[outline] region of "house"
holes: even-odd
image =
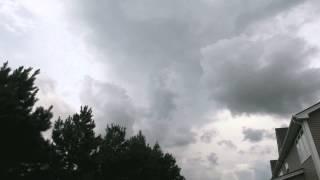
[[[292,117],[290,124],[288,128],[276,128],[276,136],[278,148],[279,158],[276,160],[271,160],[270,162],[272,174],[272,180],[320,180],[320,160],[319,156],[320,148],[320,103],[318,103],[298,113]]]

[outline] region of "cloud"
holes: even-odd
[[[128,135],[132,135],[133,131],[133,126],[139,115],[137,111],[132,103],[130,98],[124,89],[114,84],[99,81],[95,80],[90,77],[86,77],[83,83],[83,88],[80,95],[81,100],[82,104],[87,105],[93,108],[98,133],[103,133],[107,125],[112,123],[120,125],[126,127]]]
[[[148,137],[148,141],[152,143],[159,142],[163,147],[182,146],[195,142],[195,135],[189,128],[172,121],[172,112],[175,108],[174,98],[174,94],[165,88],[163,84],[159,82],[159,86],[154,86],[156,95],[151,97],[158,99],[151,101],[154,103],[148,108],[144,108],[136,106],[125,89],[117,85],[92,79],[91,77],[86,77],[84,81],[80,96],[82,104],[91,106],[95,115],[96,123],[98,132],[103,133],[106,126],[108,124],[114,123],[126,127],[129,134],[130,135],[140,130]]]
[[[266,180],[271,178],[271,173],[269,165],[267,161],[265,162],[260,160],[252,162],[249,166],[249,164],[241,164],[237,165],[235,170],[234,173],[238,180],[260,180]]]
[[[61,96],[57,91],[56,82],[52,79],[48,77],[44,76],[40,74],[35,82],[37,87],[39,88],[39,91],[37,95],[38,99],[39,99],[38,104],[43,106],[48,107],[52,105],[53,107],[52,111],[54,116],[52,120],[53,121],[55,121],[58,117],[65,118],[70,115],[71,115],[76,112],[75,111],[71,105],[64,101],[64,100]]]
[[[204,157],[200,156],[193,157],[194,154],[198,154],[196,153],[193,154],[192,157],[187,157],[183,168],[182,169],[182,173],[187,177],[191,179],[208,180],[221,180],[221,171],[219,171],[219,170],[215,168],[218,166],[217,157],[214,153],[209,155],[209,156]]]
[[[218,157],[215,153],[211,153],[210,156],[209,154],[207,158],[211,165],[216,166],[214,165],[218,165]]]
[[[265,39],[251,37],[250,33],[255,35],[261,32],[246,32],[252,27],[274,18],[280,14],[287,12],[305,1],[291,0],[277,1],[251,0],[245,3],[239,0],[225,1],[210,1],[206,0],[194,1],[171,0],[155,1],[140,0],[136,1],[75,1],[70,5],[76,24],[80,24],[90,46],[102,56],[96,60],[105,64],[117,87],[121,87],[129,98],[131,102],[121,104],[126,109],[134,109],[138,116],[129,113],[133,120],[127,125],[143,130],[149,142],[157,141],[166,148],[172,150],[174,154],[179,154],[183,150],[189,150],[198,151],[202,147],[194,147],[197,134],[192,132],[193,127],[200,127],[213,120],[207,117],[218,110],[226,108],[235,114],[246,113],[260,113],[282,115],[301,107],[301,103],[307,103],[316,93],[317,81],[314,77],[311,82],[300,83],[301,79],[313,77],[315,71],[305,69],[308,63],[299,63],[306,61],[315,51],[311,48],[307,48],[306,43],[301,39],[283,36],[272,37],[273,33]],[[220,177],[220,173],[205,166],[206,157],[202,157],[202,161],[184,166],[184,172],[188,179],[197,179],[202,180]],[[210,143],[214,135],[203,132],[200,138],[201,142]],[[220,144],[233,148],[232,143],[220,142]],[[181,157],[178,161],[183,162],[188,157]],[[102,90],[100,94],[109,93]],[[97,93],[97,101],[101,99]],[[212,154],[211,160],[216,160]]]
[[[86,39],[95,52],[99,52],[101,56],[98,60],[106,64],[109,72],[114,77],[114,81],[123,88],[131,99],[133,107],[142,102],[145,115],[138,121],[133,121],[129,126],[135,126],[143,130],[152,141],[158,140],[167,146],[184,146],[195,142],[195,134],[190,131],[193,126],[201,126],[210,120],[205,116],[213,110],[215,104],[227,105],[222,95],[213,101],[208,101],[208,96],[214,96],[210,91],[216,87],[207,87],[207,80],[211,81],[211,76],[217,76],[220,83],[224,83],[223,74],[211,74],[200,60],[208,55],[202,53],[202,49],[208,45],[215,44],[223,39],[228,38],[242,34],[250,26],[273,17],[298,5],[302,2],[286,0],[280,3],[273,0],[267,2],[250,0],[250,6],[238,0],[234,0],[229,3],[222,1],[209,1],[205,0],[185,2],[180,0],[174,1],[153,1],[139,0],[134,2],[128,1],[108,1],[72,1],[70,5],[70,14],[76,24],[81,25],[80,29],[85,33]]]
[[[57,91],[57,88],[56,81],[44,75],[40,74],[37,78],[35,82],[36,85],[39,89],[37,96],[38,100],[36,104],[38,106],[42,106],[46,108],[53,106],[53,108],[51,112],[53,113],[53,117],[51,120],[51,127],[53,127],[54,123],[59,117],[63,119],[75,113],[76,111],[72,106],[65,101]],[[43,133],[43,136],[48,139],[51,139],[52,128]]]
[[[207,144],[211,143],[212,139],[218,134],[217,131],[213,130],[209,130],[211,131],[207,131],[203,132],[203,133],[200,137],[200,141],[205,143]]]
[[[235,173],[238,179],[239,180],[253,180],[253,172],[250,170],[245,169],[243,170],[236,171],[236,173]]]
[[[272,138],[273,140],[273,136],[271,136],[271,135],[267,130],[261,129],[244,128],[243,127],[243,131],[242,132],[244,136],[244,141],[248,141],[254,143],[260,142],[261,141],[265,138]]]
[[[271,179],[269,178],[273,175],[271,175],[271,171],[270,167],[269,162],[265,161],[256,161],[253,163],[254,179],[259,179],[264,180]]]
[[[222,140],[218,142],[218,145],[227,147],[228,148],[233,149],[237,149],[237,146],[230,140]]]
[[[262,130],[254,129],[249,128],[247,129],[243,129],[244,139],[245,140],[247,140],[251,142],[258,142],[262,140],[264,136],[264,132],[266,131]]]
[[[223,39],[239,35],[244,32],[247,27],[286,11],[301,3],[300,1],[292,1],[286,0],[281,3],[277,1],[250,1],[249,6],[237,0],[227,3],[223,1],[209,1],[205,0],[185,2],[180,0],[174,1],[149,1],[141,0],[133,2],[129,1],[72,1],[70,5],[70,15],[82,31],[94,52],[98,52],[101,56],[98,60],[106,64],[108,71],[114,79],[127,93],[134,105],[142,102],[147,113],[135,126],[142,129],[153,141],[157,140],[169,146],[184,146],[194,142],[195,136],[191,131],[192,126],[201,126],[210,120],[206,116],[218,104],[224,99],[219,97],[213,101],[207,101],[213,87],[207,87],[207,77],[212,75],[204,66],[201,60],[204,56],[201,50],[208,45],[216,43]],[[220,83],[224,82],[223,73],[216,78],[222,78]]]
[[[317,52],[312,47],[308,47],[307,43],[293,35],[275,35],[274,31],[270,34],[261,27],[262,31],[255,29],[259,24],[269,21],[272,27],[276,26],[273,22],[305,1],[291,0],[278,1],[274,0],[250,0],[245,3],[241,0],[221,1],[202,0],[196,1],[173,0],[153,1],[146,0],[128,1],[96,1],[77,1],[65,2],[69,7],[66,12],[71,20],[67,26],[72,28],[77,37],[86,38],[86,45],[94,56],[82,56],[82,49],[74,51],[75,44],[70,44],[71,49],[61,51],[63,55],[67,52],[75,52],[79,56],[69,56],[65,59],[75,59],[72,64],[81,64],[77,57],[93,59],[103,65],[105,77],[93,77],[84,79],[80,95],[81,103],[93,106],[98,129],[101,133],[107,123],[116,123],[126,126],[131,134],[140,128],[151,143],[156,141],[179,157],[178,162],[183,164],[188,157],[179,156],[183,150],[192,153],[196,151],[204,151],[203,146],[208,146],[212,140],[213,135],[203,132],[201,139],[203,143],[199,147],[196,141],[197,134],[192,131],[206,125],[213,120],[211,115],[222,109],[228,109],[235,114],[252,114],[257,113],[277,115],[285,115],[300,108],[304,103],[308,103],[316,96],[319,83],[314,77],[318,76],[318,69],[308,69],[308,60]],[[208,166],[208,157],[204,154],[197,163],[185,165],[184,173],[188,179],[208,180],[214,178],[220,179],[221,172]],[[70,68],[67,77],[80,78],[86,73],[78,75],[79,68]],[[229,168],[220,162],[214,167]],[[227,140],[220,145],[233,147]],[[65,74],[56,77],[61,81],[65,79]],[[210,155],[213,165],[216,159],[214,155]],[[64,67],[66,63],[53,62]],[[248,177],[245,172],[238,176]],[[57,48],[65,43],[58,43]],[[70,35],[62,34],[62,38]],[[309,77],[310,81],[303,81]],[[39,46],[44,41],[39,41]],[[226,132],[231,134],[236,132]]]
[[[238,37],[226,40],[223,40],[208,47],[203,50],[205,58],[202,65],[205,69],[206,75],[206,80],[211,91],[211,98],[219,104],[229,109],[232,113],[237,114],[245,113],[252,114],[288,115],[301,110],[305,104],[309,104],[319,97],[320,80],[313,77],[320,76],[320,69],[316,68],[309,68],[310,59],[319,51],[313,47],[311,47],[302,39],[281,34],[264,39],[252,40],[246,37]]]

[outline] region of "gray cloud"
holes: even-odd
[[[304,40],[286,35],[280,35],[270,38],[252,41],[244,37],[235,38],[219,42],[205,49],[204,54],[206,57],[203,66],[207,70],[206,78],[211,90],[211,98],[227,108],[236,114],[243,113],[256,113],[280,115],[286,115],[301,110],[305,104],[309,104],[319,97],[320,80],[314,77],[320,76],[320,70],[317,68],[309,68],[310,59],[317,51],[312,47],[308,46]]]
[[[240,0],[200,0],[196,1],[172,0],[152,1],[148,0],[96,1],[58,1],[58,8],[66,3],[71,6],[66,11],[46,13],[41,18],[35,17],[43,11],[42,6],[37,6],[34,14],[15,1],[0,1],[0,37],[0,53],[15,64],[25,64],[39,66],[59,81],[59,90],[75,85],[72,81],[78,81],[82,75],[92,73],[78,67],[86,58],[96,60],[107,67],[105,71],[108,77],[90,78],[85,79],[81,90],[80,101],[93,107],[98,132],[102,132],[107,123],[116,123],[126,126],[131,134],[140,128],[151,143],[156,141],[179,157],[178,162],[183,164],[184,173],[188,179],[207,180],[221,177],[224,162],[208,168],[208,160],[215,164],[217,156],[211,155],[207,158],[204,154],[197,160],[189,162],[182,152],[194,153],[205,145],[189,147],[199,137],[192,130],[203,126],[212,121],[211,116],[217,111],[227,107],[233,114],[249,114],[286,115],[300,110],[303,104],[308,104],[318,96],[319,82],[319,69],[309,69],[308,62],[318,52],[289,30],[281,26],[281,32],[291,32],[286,35],[278,34],[277,23],[282,24],[281,19],[292,9],[297,9],[306,0],[249,0],[245,2]],[[68,95],[55,93],[55,83],[45,80],[41,83],[43,101],[39,103],[54,104],[56,114],[68,114],[78,111],[69,108],[62,99],[75,100]],[[251,165],[254,177],[246,170],[237,174],[239,178],[263,179],[267,176],[265,163]],[[245,141],[258,142],[265,138],[272,138],[271,133],[252,130],[245,135]],[[270,154],[270,149],[260,146],[255,146],[243,153],[252,153],[257,156]],[[199,140],[205,143],[210,143],[214,135],[203,131]],[[233,142],[223,139],[218,144],[234,149]],[[84,35],[87,47],[76,48]],[[51,16],[55,13],[61,13],[56,20],[52,21]],[[267,23],[272,32],[259,26]],[[67,22],[64,12],[68,14],[71,21]],[[233,174],[226,174],[227,179],[233,179]],[[78,87],[71,87],[71,92],[76,92]],[[294,24],[297,30],[302,24]],[[82,53],[88,49],[89,55]],[[57,74],[57,69],[64,72]],[[90,66],[83,69],[94,69]]]
[[[192,126],[205,124],[209,120],[203,116],[214,107],[215,101],[226,103],[223,94],[212,102],[208,101],[209,92],[213,87],[207,87],[207,79],[211,80],[211,76],[217,76],[220,83],[224,82],[223,73],[217,75],[210,73],[200,60],[204,57],[201,49],[209,44],[214,44],[220,40],[238,35],[244,32],[246,28],[261,20],[271,18],[280,13],[288,10],[302,2],[287,0],[280,4],[276,1],[261,2],[251,1],[249,7],[240,1],[234,0],[230,3],[203,0],[195,2],[175,1],[151,1],[140,0],[135,2],[127,1],[74,1],[70,6],[72,14],[86,32],[88,41],[102,56],[101,60],[107,64],[111,73],[114,73],[115,81],[123,82],[123,87],[127,92],[138,91],[146,97],[134,97],[130,95],[133,101],[146,101],[147,118],[139,122],[139,127],[145,130],[152,138],[171,145],[186,145],[194,142],[194,135],[190,130]],[[176,135],[175,131],[184,133]],[[245,23],[243,19],[247,19]]]
[[[265,146],[257,145],[253,145],[255,146],[251,146],[249,149],[245,150],[242,150],[238,151],[238,153],[244,155],[244,154],[251,155],[255,154],[259,156],[260,157],[265,155],[269,155],[273,153],[271,152],[275,152],[275,148],[274,148],[270,146]],[[268,161],[267,159],[266,161]]]
[[[152,143],[157,142],[161,143],[161,145],[165,147],[180,146],[184,146],[196,141],[195,140],[195,134],[191,132],[188,128],[173,121],[172,120],[172,113],[175,109],[174,97],[174,93],[165,88],[164,84],[157,82],[159,85],[155,87],[157,95],[153,95],[152,98],[158,98],[152,101],[154,103],[148,108],[141,108],[136,106],[125,90],[117,85],[98,81],[88,77],[83,81],[83,88],[81,92],[81,102],[86,105],[92,106],[95,116],[98,132],[103,132],[107,124],[113,123],[121,125],[127,128],[129,134],[131,134],[138,130],[143,130],[143,133],[148,137],[148,141]]]
[[[93,79],[89,77],[86,77],[83,83],[83,88],[81,92],[81,101],[84,105],[88,105],[93,108],[93,111],[95,116],[95,120],[97,127],[97,132],[103,133],[107,125],[112,123],[120,125],[126,127],[128,131],[129,135],[133,133],[133,128],[134,122],[138,119],[139,115],[137,111],[132,103],[130,98],[124,89],[114,84],[107,83],[98,81]]]
[[[269,146],[263,146],[258,145],[250,147],[249,151],[248,152],[248,153],[253,154],[266,155],[271,154],[274,150],[275,149]]]
[[[262,140],[264,136],[264,132],[266,131],[262,130],[256,129],[246,128],[248,129],[243,129],[244,140],[247,140],[251,142],[258,142]]]
[[[243,131],[242,132],[244,136],[244,141],[247,141],[255,143],[262,141],[265,138],[272,138],[273,140],[274,136],[270,135],[272,134],[266,130],[262,129],[243,128]]]
[[[211,165],[216,166],[214,165],[218,165],[218,157],[215,153],[211,153],[210,156],[209,154],[207,158]]]
[[[230,140],[222,140],[218,142],[218,145],[227,147],[228,148],[233,149],[237,149],[237,146]]]
[[[200,141],[205,143],[207,144],[211,143],[212,139],[218,134],[217,131],[213,130],[209,130],[211,131],[207,131],[203,132],[203,133],[200,137]]]
[[[281,36],[267,39],[259,39],[253,42],[251,37],[240,39],[247,34],[247,29],[268,20],[297,6],[304,1],[292,0],[277,1],[251,0],[245,3],[239,0],[223,1],[210,1],[206,0],[194,1],[171,0],[155,1],[140,0],[136,1],[73,1],[70,7],[78,25],[85,32],[88,43],[94,52],[99,52],[99,61],[104,62],[117,85],[122,91],[114,96],[124,100],[110,112],[122,115],[121,111],[125,110],[126,119],[124,124],[137,129],[142,129],[151,142],[156,141],[168,148],[184,148],[194,142],[196,136],[191,129],[209,122],[208,114],[222,108],[228,108],[234,113],[259,113],[284,114],[301,107],[301,103],[308,102],[316,93],[317,85],[311,86],[318,81],[313,78],[311,82],[297,83],[302,79],[314,76],[317,71],[305,70],[307,63],[300,63],[313,54],[312,48],[305,48],[306,44],[299,39]],[[101,101],[101,94],[108,94],[110,90],[101,90],[101,92],[87,98],[86,102],[91,102],[104,112],[113,109],[114,105],[102,106],[96,101]],[[187,178],[196,179],[208,179],[213,176],[207,169],[197,173],[198,167],[192,167],[193,171],[187,172]],[[211,141],[212,136],[203,136],[202,141],[207,142]],[[292,68],[299,70],[293,73]],[[181,162],[187,158],[183,156]]]

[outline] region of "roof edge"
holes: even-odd
[[[309,114],[319,109],[320,109],[320,101],[315,104],[309,107],[294,115],[295,118],[300,119],[304,119],[309,118]]]
[[[294,177],[300,175],[304,173],[304,170],[303,169],[299,169],[297,170],[292,172],[279,177],[274,178],[271,180],[283,180]]]
[[[288,126],[288,131],[284,139],[284,141],[280,149],[279,156],[278,160],[274,169],[274,172],[272,172],[272,177],[275,178],[282,166],[283,162],[287,156],[289,151],[293,144],[296,136],[301,127],[301,119],[297,119],[294,117],[292,117],[289,127]]]

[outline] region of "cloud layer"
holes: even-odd
[[[251,0],[247,1],[235,0],[226,1],[220,0],[172,0],[152,1],[148,0],[98,1],[75,0],[66,2],[49,0],[31,3],[6,0],[0,3],[0,38],[0,53],[17,65],[24,64],[41,68],[46,73],[38,83],[42,91],[40,95],[43,104],[54,104],[56,113],[63,115],[67,114],[83,105],[93,106],[98,132],[103,133],[106,123],[117,123],[127,127],[129,134],[141,129],[147,137],[149,143],[159,142],[164,148],[174,154],[188,180],[207,180],[211,179],[224,180],[254,180],[267,178],[270,174],[267,164],[269,158],[274,158],[271,129],[283,123],[292,114],[315,102],[320,93],[319,66],[313,66],[319,56],[319,46],[312,45],[300,31],[302,26],[314,23],[308,14],[312,12],[314,17],[320,16],[314,1],[296,0]],[[218,115],[224,112],[231,113],[230,117]]]
[[[208,85],[211,90],[211,98],[218,103],[226,107],[236,114],[243,113],[251,114],[256,113],[282,115],[292,114],[302,109],[304,105],[314,101],[319,95],[320,80],[312,77],[320,75],[320,70],[317,68],[309,68],[310,59],[316,54],[317,50],[313,47],[308,46],[304,40],[286,35],[278,35],[267,39],[251,40],[245,37],[239,37],[221,41],[204,49],[204,53],[206,58],[203,62],[203,66],[206,68]]]
[[[204,126],[213,120],[210,114],[226,109],[234,115],[269,115],[279,117],[286,117],[290,114],[298,111],[318,97],[320,82],[315,76],[319,76],[319,69],[309,67],[309,63],[317,54],[318,50],[293,33],[277,32],[277,28],[287,28],[280,25],[273,30],[263,30],[264,26],[281,24],[280,20],[305,1],[255,1],[245,2],[234,0],[229,2],[204,0],[198,1],[150,1],[140,0],[135,2],[129,1],[98,1],[90,2],[82,1],[73,3],[73,15],[87,33],[86,39],[101,55],[100,61],[106,64],[111,70],[115,81],[126,93],[131,102],[119,107],[119,114],[126,114],[127,106],[134,107],[136,113],[142,115],[127,125],[144,131],[151,142],[158,141],[173,152],[178,152],[188,147],[195,148],[197,135],[192,129]],[[211,164],[217,164],[217,154],[209,153],[195,161],[201,168],[202,176],[195,174],[196,168],[191,168],[193,174],[187,173],[190,179],[205,179],[212,176],[206,173],[205,156]],[[259,163],[255,170],[248,168],[242,170],[234,169],[234,177],[241,179],[260,179],[267,170],[261,171],[265,164]],[[247,129],[243,131],[246,141],[255,142],[263,142],[268,133],[253,129]],[[238,147],[230,141],[222,139],[218,140],[218,145],[234,150]],[[203,132],[199,140],[207,144],[212,143],[214,134]],[[181,156],[179,160],[184,168],[188,169],[190,165],[183,163],[187,157]],[[109,106],[102,111],[102,116],[108,116],[108,111],[113,108]],[[109,91],[103,89],[101,93]]]

